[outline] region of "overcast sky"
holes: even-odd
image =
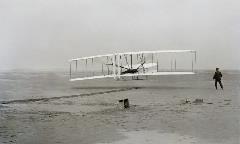
[[[197,50],[198,54],[198,69],[213,69],[217,66],[223,69],[240,69],[240,0],[0,0],[0,69],[64,69],[68,69],[68,65],[67,60],[71,58],[101,54],[129,51],[150,50],[181,49],[190,49]]]

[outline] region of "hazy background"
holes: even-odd
[[[68,70],[68,65],[67,60],[71,58],[117,52],[147,50],[182,49],[190,49],[197,50],[198,54],[198,69],[213,69],[217,66],[223,69],[240,69],[240,0],[143,0],[40,0],[36,1],[32,0],[0,0],[0,70],[17,69],[40,69],[47,70],[64,69]]]

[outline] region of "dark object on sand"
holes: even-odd
[[[224,99],[224,101],[232,101],[229,99]]]
[[[122,110],[123,109],[131,107],[129,105],[129,100],[127,99],[121,99],[123,100],[119,100],[119,106]]]
[[[203,99],[195,99],[195,101],[193,101],[193,103],[198,104],[203,103]]]
[[[184,99],[186,100],[181,100],[181,104],[191,104],[191,101],[188,99]]]
[[[189,99],[187,99],[186,98],[185,103],[191,103]]]

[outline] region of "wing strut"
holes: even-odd
[[[197,55],[195,50],[194,54],[195,52],[195,64],[197,61]]]
[[[70,65],[70,80],[71,78],[71,70],[72,72],[71,67],[71,62]]]
[[[153,64],[154,55],[152,53],[152,62]]]
[[[192,73],[193,71],[193,59],[192,61]]]
[[[85,69],[86,67],[85,71],[87,72],[88,70],[87,63],[88,63],[86,58],[85,65]],[[87,74],[88,76],[88,73]]]
[[[128,65],[128,69],[130,67],[127,59],[127,56],[125,55],[126,64]]]
[[[103,65],[102,63],[102,72],[104,75]]]
[[[130,62],[131,66],[131,70],[132,68],[132,63],[133,59],[132,58],[132,54],[130,55],[131,59],[131,64]]]
[[[78,64],[77,59],[76,61],[76,70],[77,72]]]
[[[114,79],[116,79],[116,66],[115,61],[116,63],[115,59],[116,61],[116,56],[114,54],[112,59],[113,67],[113,71]]]
[[[109,76],[109,66],[107,66],[107,73]],[[109,59],[107,55],[107,64],[109,61]]]
[[[121,58],[119,54],[118,53],[117,58],[118,65],[120,65],[120,58]],[[120,67],[118,67],[118,78],[120,79],[121,72],[120,71]]]
[[[175,72],[176,70],[176,58],[174,62]]]
[[[92,70],[92,74],[94,77],[94,70]],[[92,57],[92,59],[92,65],[93,67],[93,63],[94,61]]]

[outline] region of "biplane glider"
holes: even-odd
[[[100,55],[85,57],[77,58],[69,60],[70,66],[70,81],[85,80],[95,79],[102,78],[107,78],[111,77],[115,79],[120,79],[124,77],[133,77],[153,75],[157,76],[158,75],[179,75],[194,74],[194,67],[196,63],[196,50],[160,50],[158,51],[142,51],[136,52],[116,53],[112,54]]]

